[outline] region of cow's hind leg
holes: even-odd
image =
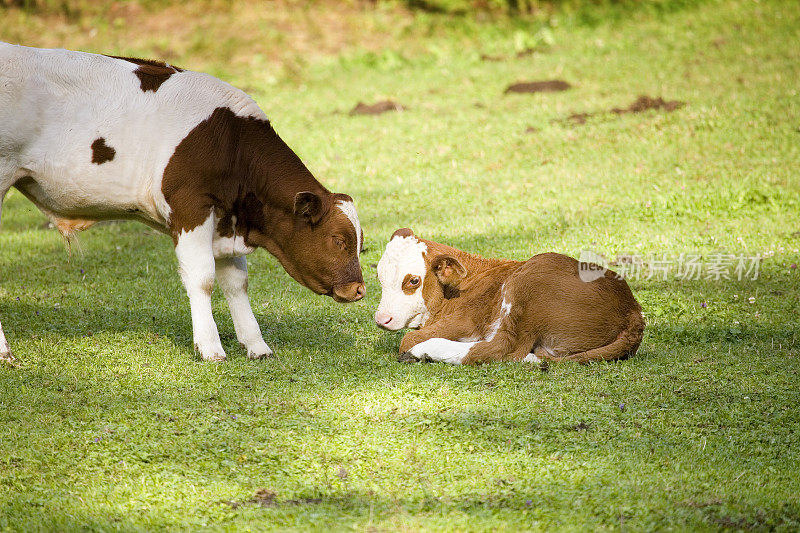
[[[273,352],[263,339],[262,333],[253,313],[247,293],[248,279],[246,257],[238,257],[220,258],[216,260],[216,268],[217,280],[228,302],[238,341],[247,349],[248,355],[251,359],[258,359],[270,356]]]
[[[211,214],[206,222],[189,231],[181,231],[177,238],[175,250],[178,259],[180,274],[190,301],[194,344],[203,359],[213,361],[221,361],[227,358],[221,343],[212,312],[211,297],[215,275],[215,260],[212,247],[214,227],[214,218]]]
[[[9,345],[6,339],[2,328],[2,324],[0,324],[0,362],[13,363],[15,359],[12,353]]]
[[[462,364],[475,364],[488,363],[498,361],[522,361],[529,355],[531,347],[529,343],[523,341],[511,332],[501,330],[490,340],[477,343],[472,347],[462,360]]]
[[[0,322],[0,362],[13,363],[15,360],[2,328],[2,324]],[[0,170],[0,215],[2,212],[2,204],[5,196],[13,182],[11,173],[2,173]],[[0,163],[0,167],[2,167],[1,161]]]

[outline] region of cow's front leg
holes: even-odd
[[[455,321],[445,318],[429,324],[417,330],[408,331],[404,336],[400,344],[400,354],[408,352],[412,347],[427,340],[440,337],[445,339],[454,340],[460,339],[472,336],[473,330],[472,324],[461,321]]]
[[[209,216],[205,223],[189,231],[182,230],[178,236],[175,251],[178,259],[180,274],[190,301],[194,344],[203,359],[213,361],[222,361],[226,358],[212,314],[211,297],[215,275],[215,261],[212,248],[214,225],[214,216]]]
[[[418,330],[413,330],[406,333],[400,344],[400,356],[398,360],[402,362],[409,362],[415,360],[442,360],[434,357],[434,354],[445,354],[440,349],[448,343],[463,344],[475,344],[458,342],[454,340],[470,336],[470,325],[462,322],[455,322],[445,319],[426,326]],[[416,350],[413,349],[421,344],[425,346]],[[428,341],[443,341],[438,343]],[[426,353],[429,350],[431,354]]]
[[[251,359],[258,359],[270,356],[273,352],[265,342],[258,324],[252,310],[247,293],[248,279],[246,257],[241,257],[216,258],[216,268],[217,280],[228,302],[238,341],[247,349],[248,355]]]

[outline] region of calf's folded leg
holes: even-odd
[[[467,354],[477,342],[464,342],[454,341],[442,338],[431,338],[413,346],[407,351],[418,360],[430,360],[443,362],[457,365],[461,364]]]

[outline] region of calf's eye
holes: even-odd
[[[419,285],[420,281],[420,278],[415,276],[409,279],[409,285],[414,286],[415,286]]]

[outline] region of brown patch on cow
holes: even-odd
[[[276,133],[268,121],[252,117],[239,117],[228,108],[220,107],[191,131],[176,147],[164,171],[161,190],[171,210],[169,229],[175,243],[182,232],[192,230],[206,221],[212,210],[219,221],[217,228],[223,236],[240,235],[247,246],[264,248],[276,257],[290,276],[316,293],[328,295],[353,301],[363,296],[363,280],[358,259],[356,230],[342,209],[333,209],[337,202],[353,201],[348,195],[331,193],[318,182],[297,156]]]
[[[400,237],[403,238],[407,237],[414,236],[414,235],[413,231],[409,228],[400,228],[393,233],[390,239],[391,240],[396,237]]]
[[[238,117],[230,109],[221,107],[216,109],[209,118],[199,124],[179,143],[165,168],[162,183],[162,191],[172,210],[170,228],[175,238],[182,231],[189,231],[206,221],[209,211],[215,209],[220,220],[219,227],[223,236],[240,235],[246,237],[250,230],[267,231],[269,224],[264,218],[265,200],[286,214],[294,214],[296,191],[307,191],[323,198],[326,213],[333,203],[330,193],[315,179],[296,155],[282,140],[267,121],[251,117]],[[231,222],[236,216],[236,228]]]
[[[422,285],[422,281],[419,276],[408,274],[407,273],[402,283],[402,290],[406,295],[410,295],[417,291]]]
[[[117,59],[124,60],[139,66],[134,72],[140,82],[140,87],[143,92],[151,91],[156,92],[165,81],[175,73],[183,72],[184,69],[172,66],[162,61],[137,58],[132,58],[117,56],[108,56]]]
[[[633,113],[639,113],[650,110],[663,110],[669,112],[674,111],[684,106],[686,102],[678,101],[667,101],[660,97],[653,98],[645,95],[640,95],[631,105],[624,109],[618,108],[611,109],[611,112],[616,114]]]
[[[212,279],[206,281],[202,284],[201,289],[203,292],[209,296],[211,296],[213,289],[214,280]]]
[[[550,92],[558,92],[570,89],[573,85],[563,80],[543,80],[545,81],[520,82],[509,85],[504,92],[507,94],[510,93],[527,93]]]
[[[114,148],[107,145],[104,138],[100,137],[95,140],[91,145],[92,153],[92,163],[99,165],[114,159],[116,152]]]
[[[349,112],[349,115],[376,115],[391,111],[402,111],[407,109],[407,108],[391,100],[384,100],[371,105],[360,102]]]

